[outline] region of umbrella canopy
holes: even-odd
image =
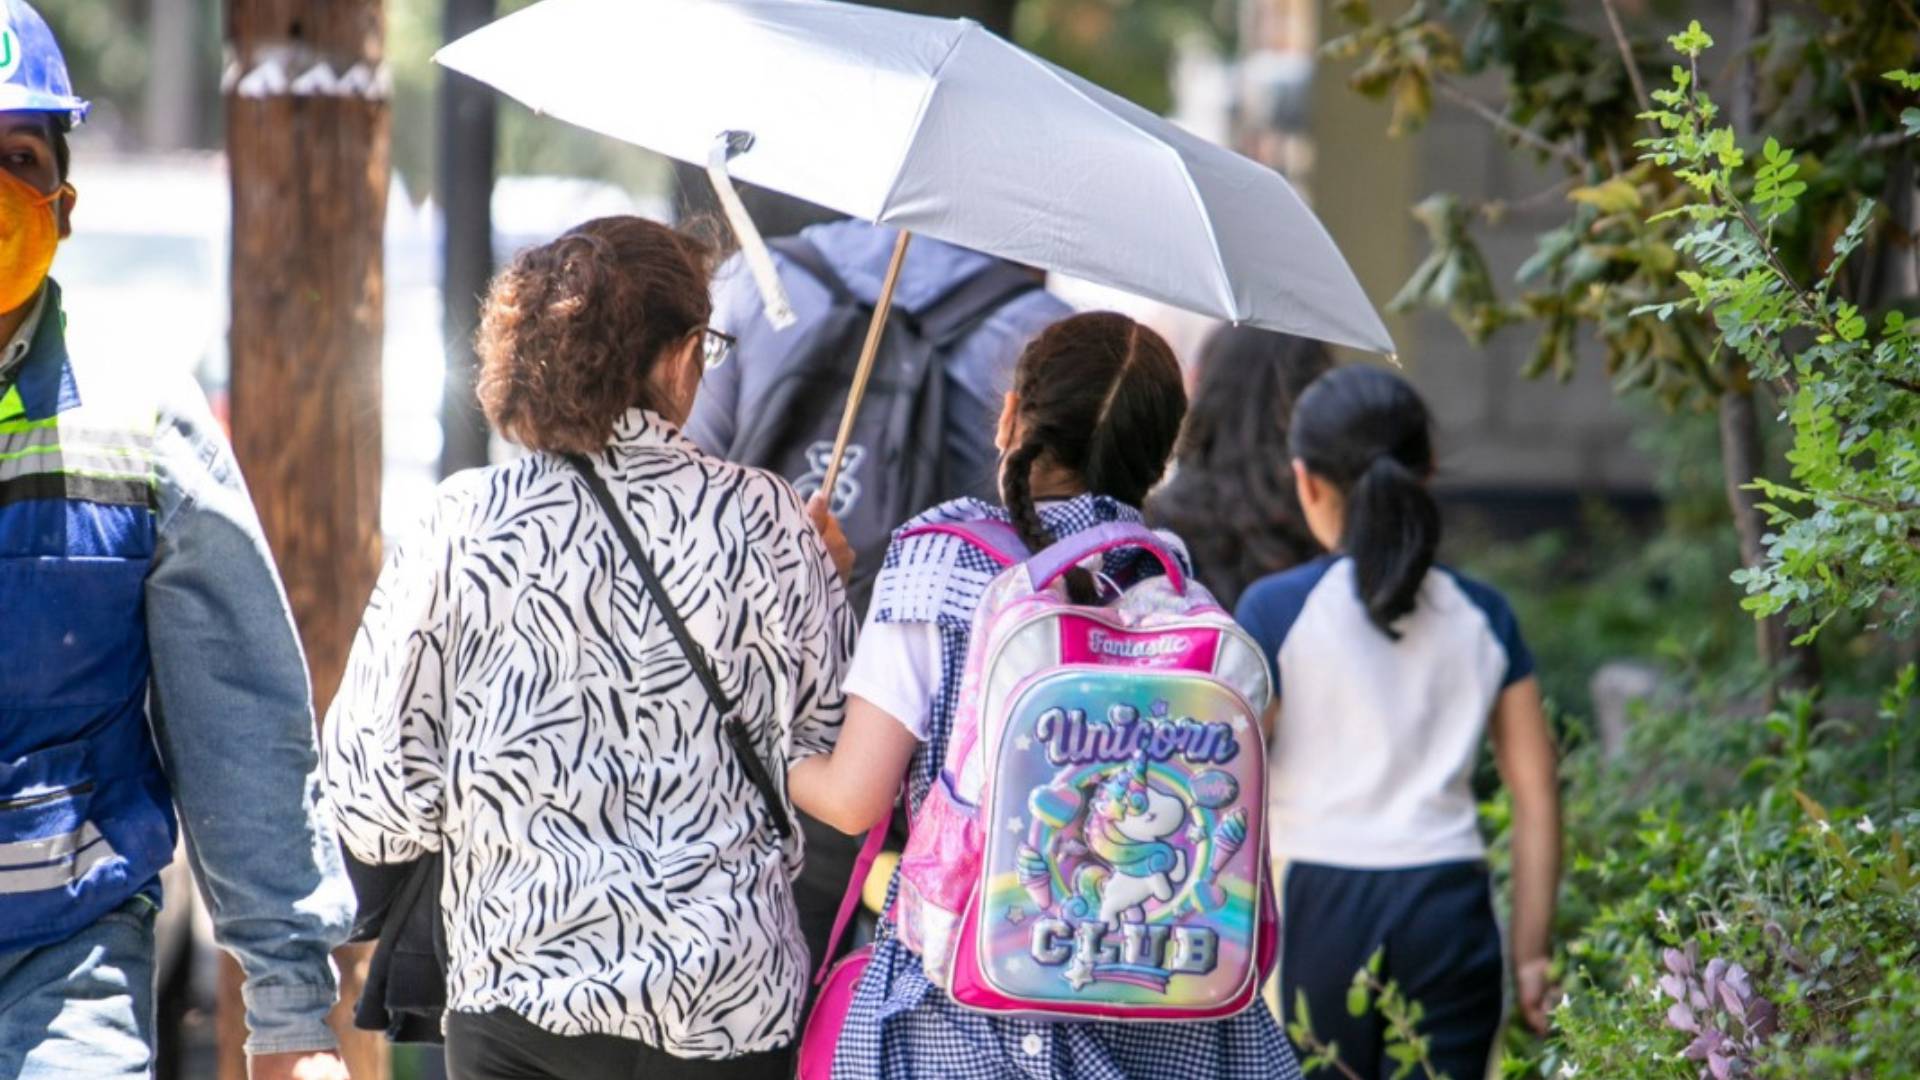
[[[1283,177],[1036,57],[968,21],[929,18],[822,0],[545,0],[447,45],[436,59],[520,100],[537,111],[688,162],[704,163],[722,131],[749,132],[753,146],[729,166],[737,178],[864,219],[1114,287],[1206,315],[1384,353],[1394,351],[1385,327],[1326,231]]]

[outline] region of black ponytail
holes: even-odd
[[[1024,351],[1015,372],[1014,389],[1019,402],[1017,425],[1022,442],[1002,463],[1002,498],[1024,543],[1037,552],[1053,541],[1036,508],[1032,492],[1032,471],[1041,460],[1079,478],[1087,491],[1138,507],[1164,472],[1185,415],[1186,397],[1179,367],[1168,344],[1157,334],[1127,317],[1112,313],[1089,313],[1068,318],[1047,328]],[[1096,603],[1097,591],[1091,574],[1076,568],[1067,575],[1068,591],[1077,604]]]
[[[1373,623],[1391,638],[1399,638],[1393,624],[1414,610],[1419,592],[1434,561],[1441,530],[1438,508],[1424,482],[1433,466],[1429,413],[1418,395],[1403,379],[1379,367],[1356,366],[1336,369],[1315,381],[1301,396],[1292,419],[1289,449],[1310,471],[1338,487],[1346,497],[1346,520],[1341,547],[1353,559],[1357,591]]]

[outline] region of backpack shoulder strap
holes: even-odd
[[[947,535],[957,537],[987,555],[1003,567],[1026,561],[1032,554],[1012,526],[993,520],[984,519],[971,521],[930,523],[909,528],[899,534],[902,539],[931,535]]]
[[[885,846],[893,816],[891,809],[887,818],[869,830],[857,857],[848,885],[836,914],[835,920],[812,984],[818,986],[824,982],[836,961],[840,942],[857,909],[873,864]],[[906,789],[904,783],[899,798],[903,804],[906,799]]]
[[[1043,289],[1043,283],[1027,270],[1009,263],[997,261],[957,287],[938,303],[922,313],[919,323],[923,336],[938,348],[944,349],[962,340],[995,312],[1024,295]]]
[[[796,235],[775,239],[769,245],[774,251],[788,259],[829,291],[835,306],[850,305],[860,307],[870,307],[853,294],[816,245],[803,235]]]

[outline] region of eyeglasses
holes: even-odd
[[[737,337],[709,327],[703,327],[698,331],[702,336],[702,354],[705,367],[711,369],[721,366],[730,356],[737,342]]]

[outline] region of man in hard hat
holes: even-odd
[[[176,811],[220,941],[243,966],[254,1078],[344,1077],[325,1018],[338,993],[329,953],[345,934],[353,905],[333,836],[316,809],[317,758],[306,670],[281,585],[229,448],[187,373],[156,370],[141,357],[68,355],[60,290],[47,273],[75,205],[65,135],[89,107],[72,93],[59,48],[42,17],[22,0],[0,0],[0,1077],[148,1077],[153,1045],[153,921],[160,899],[157,876],[175,852]]]

